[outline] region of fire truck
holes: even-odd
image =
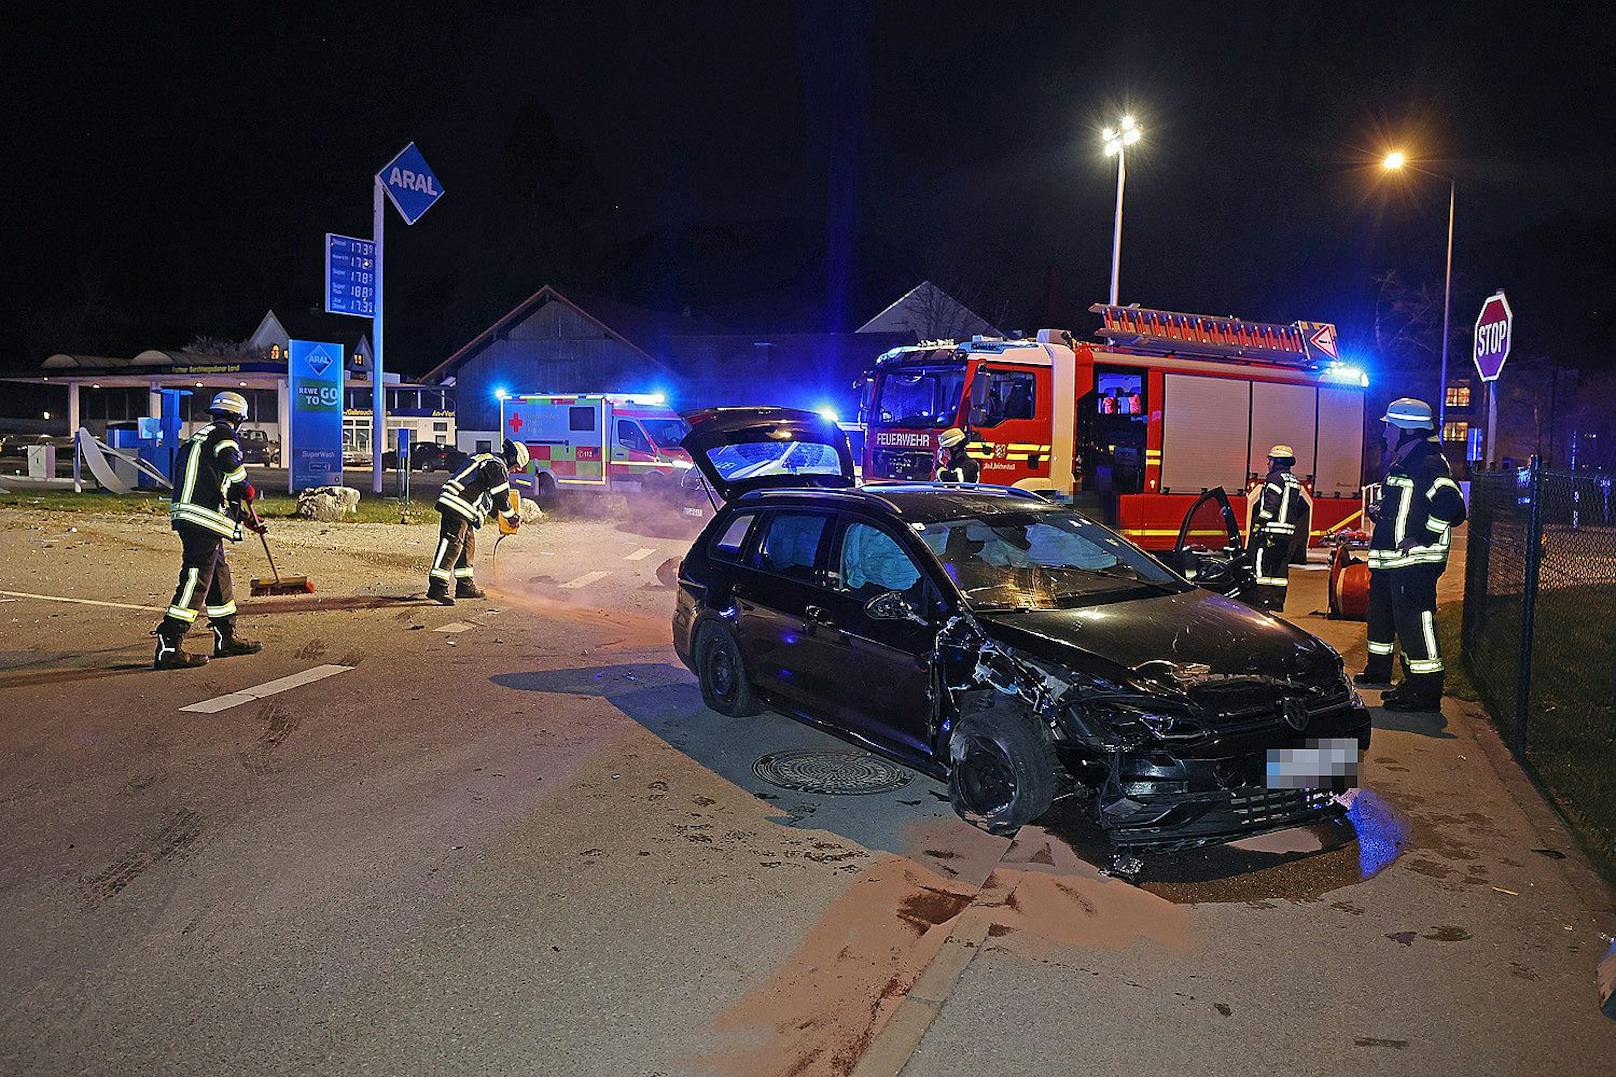
[[[1089,308],[1103,320],[1095,342],[1076,341],[1064,330],[1044,330],[1027,340],[976,338],[966,342],[936,341],[891,349],[865,374],[862,407],[867,427],[863,479],[929,480],[934,474],[938,434],[953,425],[969,429],[982,481],[1060,495],[1149,550],[1171,550],[1204,498],[1220,488],[1240,497],[1259,483],[1271,445],[1286,442],[1298,452],[1295,473],[1307,488],[1310,517],[1307,534],[1313,544],[1359,520],[1366,376],[1339,357],[1335,326],[1325,323],[1266,324],[1221,317],[1099,304]]]
[[[501,428],[510,437],[525,443],[531,455],[528,478],[517,477],[518,484],[527,486],[540,502],[552,500],[559,490],[586,492],[660,492],[673,497],[684,489],[692,465],[689,455],[679,444],[687,431],[684,421],[656,394],[524,394],[504,396],[500,401]]]

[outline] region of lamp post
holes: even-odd
[[[1131,115],[1126,115],[1121,118],[1118,128],[1105,127],[1101,132],[1106,156],[1116,156],[1118,165],[1109,304],[1115,307],[1119,302],[1119,279],[1124,193],[1126,175],[1125,158],[1125,147],[1137,143],[1142,136],[1142,130]]]
[[[1448,385],[1447,380],[1449,340],[1449,323],[1451,303],[1452,256],[1456,191],[1456,182],[1454,178],[1426,170],[1410,164],[1406,154],[1398,149],[1387,154],[1382,163],[1383,169],[1390,172],[1407,170],[1447,181],[1450,187],[1449,211],[1448,215],[1442,337],[1439,390],[1437,403],[1438,431],[1439,440],[1446,438],[1445,411]],[[1489,455],[1493,448],[1489,445],[1488,449]]]

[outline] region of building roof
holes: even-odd
[[[43,369],[59,369],[70,370],[74,369],[103,370],[127,367],[131,364],[131,359],[124,357],[113,357],[63,353],[57,353],[46,358],[41,365]]]
[[[351,352],[362,343],[367,352],[372,347],[368,337],[370,326],[368,320],[298,308],[284,308],[277,310],[272,308],[266,312],[263,318],[248,340],[250,345],[265,347],[273,341],[278,342],[280,338],[319,341],[341,344]]]
[[[665,365],[651,353],[658,343],[672,335],[724,331],[706,318],[691,318],[649,310],[604,297],[573,292],[576,299],[563,294],[551,285],[545,285],[425,374],[421,380],[427,382],[450,376],[457,366],[512,326],[521,322],[534,311],[551,302],[562,303],[584,318],[598,325],[611,337],[641,353],[647,361],[665,369]]]
[[[922,281],[859,328],[858,333],[895,333],[912,334],[917,340],[940,339],[963,339],[978,335],[1003,335],[983,318],[929,281]]]

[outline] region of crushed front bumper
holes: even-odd
[[[1264,783],[1269,749],[1298,748],[1317,738],[1355,738],[1361,754],[1369,746],[1370,722],[1367,710],[1356,700],[1310,723],[1305,733],[1287,727],[1226,737],[1185,749],[1119,753],[1111,758],[1109,772],[1096,797],[1098,820],[1116,846],[1167,850],[1200,847],[1338,817],[1346,812],[1336,798],[1343,789],[1271,789]]]

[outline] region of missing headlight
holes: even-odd
[[[1099,699],[1086,701],[1080,707],[1085,726],[1098,733],[1102,729],[1109,729],[1134,745],[1148,739],[1182,743],[1196,740],[1205,736],[1206,730],[1192,715],[1150,699]]]

